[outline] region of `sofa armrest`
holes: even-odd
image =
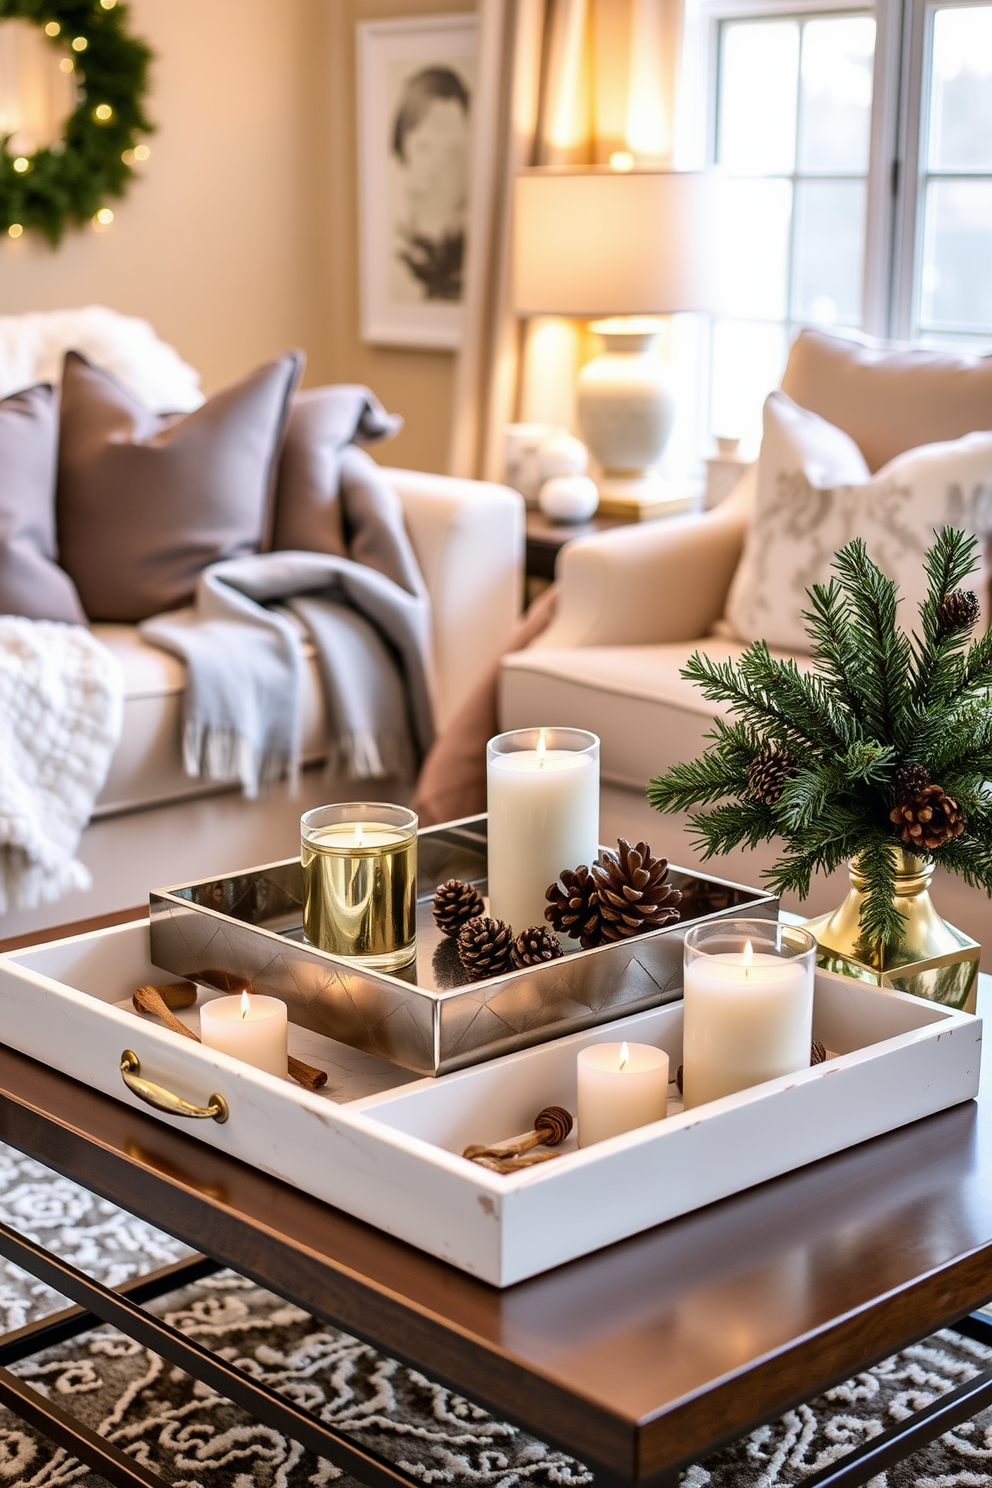
[[[436,690],[436,726],[442,729],[500,653],[521,610],[524,561],[524,503],[517,491],[491,483],[386,467],[383,472],[401,498],[407,530],[432,600]]]
[[[705,637],[723,613],[727,592],[740,557],[753,495],[754,476],[750,472],[721,506],[702,514],[634,524],[569,543],[561,552],[556,575],[560,590],[556,616],[547,630],[534,642],[535,649],[636,644],[660,644]]]

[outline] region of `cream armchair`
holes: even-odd
[[[744,645],[718,632],[727,593],[741,553],[755,475],[751,471],[728,500],[712,512],[622,528],[571,543],[562,550],[557,573],[560,589],[556,620],[530,648],[504,658],[500,679],[500,724],[504,729],[553,723],[593,729],[602,739],[603,839],[637,833],[684,866],[700,861],[678,817],[658,817],[643,797],[647,781],[676,762],[699,755],[713,722],[714,709],[679,672],[697,648],[719,659],[739,656]],[[793,348],[782,386],[792,398],[850,433],[874,471],[900,451],[925,443],[956,438],[974,429],[992,429],[992,359],[896,350],[805,331]],[[939,886],[939,906],[946,917],[983,942],[988,942],[989,904],[985,895],[945,876]],[[751,853],[737,852],[710,865],[718,875],[753,883],[775,855],[768,845]],[[816,879],[805,909],[810,915],[837,905],[847,881]],[[874,397],[877,419],[870,417]]]

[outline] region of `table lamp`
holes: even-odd
[[[514,307],[519,316],[554,315],[597,320],[591,328],[603,337],[606,351],[580,369],[577,386],[577,412],[581,435],[600,467],[600,511],[637,519],[687,504],[684,492],[673,492],[657,471],[676,413],[668,366],[652,349],[660,325],[649,317],[713,308],[715,275],[712,267],[718,235],[716,178],[710,173],[581,167],[534,169],[520,173],[515,182],[513,260]]]

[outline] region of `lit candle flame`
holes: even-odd
[[[742,961],[745,973],[746,978],[753,961],[753,947],[751,941],[747,939],[742,956]]]
[[[628,1045],[625,1040],[621,1045],[619,1060],[619,1071],[622,1072],[626,1067],[629,1062],[630,1057]]]
[[[250,1000],[247,991],[243,991],[241,997],[241,1016],[243,1021],[246,1018],[250,1010]]]
[[[354,846],[358,847],[362,847],[363,841],[362,825],[360,822],[355,824]]]
[[[543,728],[539,731],[539,736],[536,748],[536,755],[539,768],[543,768],[547,750],[545,731]]]

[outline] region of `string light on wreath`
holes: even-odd
[[[117,0],[46,0],[42,16],[38,0],[0,0],[0,21],[18,19],[38,27],[46,42],[62,53],[57,62],[63,73],[74,76],[76,106],[65,121],[60,139],[35,151],[12,154],[7,136],[0,135],[0,230],[14,239],[31,230],[40,231],[57,246],[68,227],[88,224],[103,230],[115,219],[107,200],[124,196],[135,174],[134,167],[150,154],[140,138],[154,129],[145,112],[151,50],[129,31],[128,7]]]

